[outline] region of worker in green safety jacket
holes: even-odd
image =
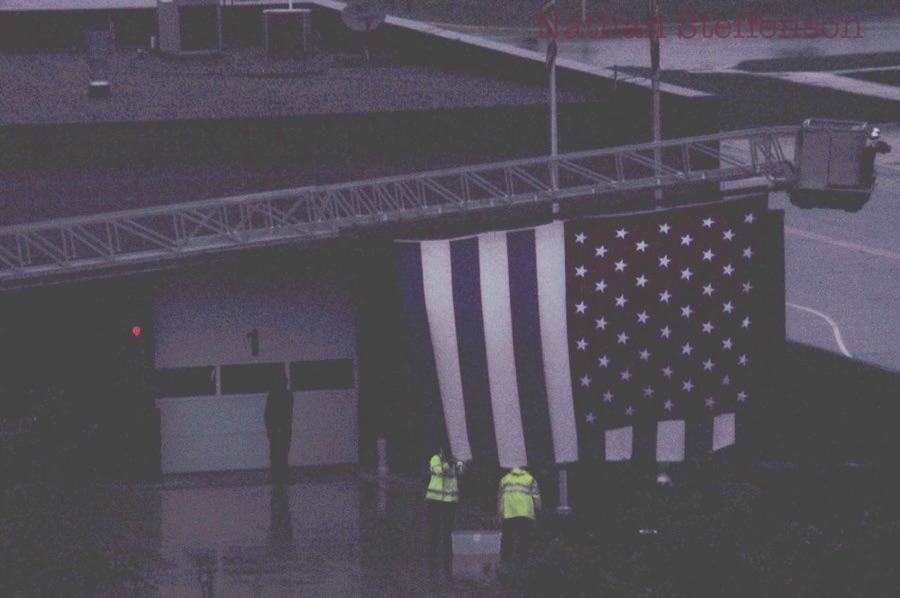
[[[506,563],[524,564],[527,558],[537,515],[541,508],[541,500],[538,482],[522,467],[515,467],[500,480],[497,500],[498,508],[497,522],[502,526],[501,547],[501,562]]]
[[[465,471],[464,463],[452,456],[449,451],[442,448],[431,458],[429,466],[430,480],[426,495],[429,538],[429,561],[432,569],[436,569],[440,564],[444,564],[445,571],[449,574],[452,564],[452,534],[457,504],[459,500],[458,477]]]

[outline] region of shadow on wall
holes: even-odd
[[[757,405],[755,423],[748,433],[747,456],[752,460],[760,460],[888,465],[895,459],[900,444],[894,427],[900,412],[900,373],[889,371],[822,350],[795,343],[787,343],[779,367],[773,370],[770,386],[773,390],[762,404]]]

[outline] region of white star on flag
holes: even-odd
[[[653,420],[687,420],[691,417],[711,418],[737,410],[736,386],[745,391],[759,373],[748,365],[739,366],[738,355],[753,357],[753,327],[741,329],[742,318],[760,319],[755,304],[767,295],[762,291],[753,295],[742,292],[746,283],[762,286],[757,269],[767,263],[742,258],[744,248],[761,246],[765,239],[754,235],[766,229],[760,221],[751,227],[743,218],[760,202],[725,202],[715,209],[701,207],[647,214],[586,219],[597,224],[590,230],[581,221],[566,240],[568,332],[574,398],[579,424],[592,430],[579,437],[580,446],[610,459],[611,433],[619,428]],[[589,320],[578,317],[573,307],[581,302],[588,305]],[[578,380],[588,372],[593,379],[590,389],[581,387]],[[587,351],[576,351],[575,339],[584,338],[588,341]],[[729,346],[742,349],[732,358],[720,359]],[[578,244],[573,235],[585,231],[588,242]],[[578,277],[574,268],[582,264],[587,269],[586,277]],[[584,423],[587,412],[597,416],[593,426]],[[704,398],[715,399],[713,408],[706,407]],[[722,382],[729,375],[731,388]]]

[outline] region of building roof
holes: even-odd
[[[370,64],[357,56],[326,51],[310,59],[269,61],[261,48],[230,49],[218,56],[186,59],[171,58],[130,49],[115,52],[109,65],[110,97],[106,99],[88,98],[88,69],[83,55],[57,52],[34,54],[0,54],[0,72],[6,73],[0,100],[0,122],[6,125],[25,125],[201,119],[246,118],[428,110],[541,104],[547,102],[547,90],[515,82],[481,76],[462,71],[448,71],[422,65],[402,65],[377,57]],[[584,101],[591,99],[583,94],[561,93],[560,102]]]
[[[359,44],[343,44],[342,52],[322,43],[310,57],[271,60],[262,47],[234,47],[212,56],[172,57],[151,52],[148,48],[120,47],[112,55],[108,67],[111,95],[105,99],[88,98],[88,66],[84,51],[0,52],[0,82],[5,93],[0,94],[0,125],[29,125],[115,123],[397,112],[547,104],[546,77],[531,74],[522,79],[523,63],[528,71],[543,66],[543,52],[523,50],[418,22],[389,16],[378,35],[389,40],[382,52],[373,47],[371,64],[364,60]],[[559,69],[598,80],[610,78],[604,70],[559,59]],[[585,90],[571,91],[561,79],[559,103],[577,103],[599,99],[600,94]],[[345,5],[328,0],[305,3],[329,14],[329,23]],[[665,85],[662,92],[684,96],[705,95],[694,91]],[[490,67],[484,64],[486,56],[494,61]],[[125,11],[137,15],[147,10]]]

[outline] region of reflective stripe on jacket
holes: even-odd
[[[498,513],[505,519],[517,517],[525,517],[535,520],[535,511],[541,509],[541,499],[537,482],[531,475],[523,469],[517,467],[501,479],[498,495]]]
[[[457,502],[459,498],[457,479],[457,475],[463,473],[463,462],[457,461],[452,463],[443,461],[439,455],[435,455],[431,459],[429,468],[431,475],[430,481],[426,495],[426,499],[447,502]]]

